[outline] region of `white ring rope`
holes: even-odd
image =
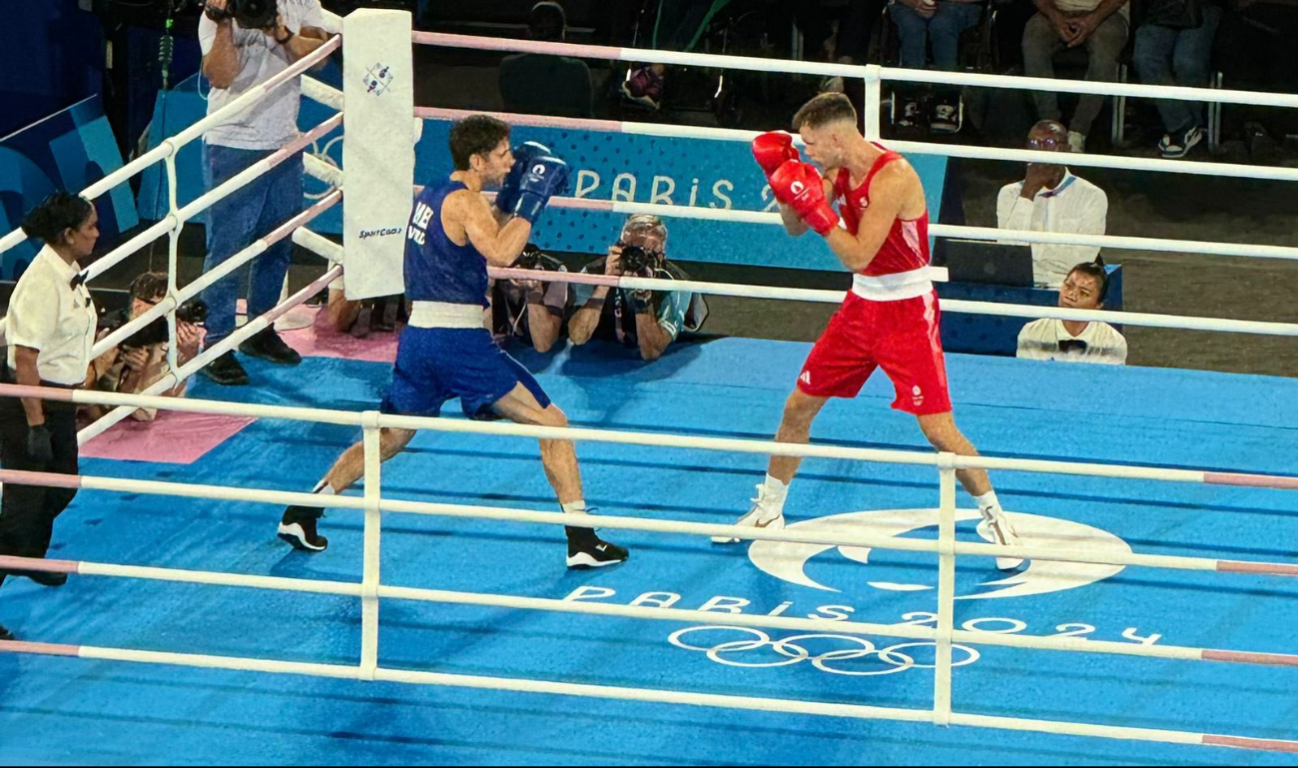
[[[316,50],[265,82],[248,90],[229,104],[164,141],[157,147],[81,191],[79,195],[92,200],[134,176],[157,162],[174,157],[184,145],[199,137],[209,129],[238,117],[243,111],[262,99],[271,95],[273,91],[322,61],[342,46],[341,37],[334,37]],[[0,253],[7,251],[26,239],[27,235],[19,227],[0,238]]]
[[[1111,169],[1268,180],[1298,181],[1298,169],[1276,167],[1079,153],[1064,153],[967,145],[889,140],[889,148],[909,153],[988,160],[1058,164],[1065,161],[1068,166],[1102,167]],[[512,113],[486,112],[514,125],[669,138],[749,142],[762,132],[751,130],[578,118],[566,118]],[[416,107],[415,116],[427,119],[452,120],[472,114],[485,114],[469,110],[433,107]],[[794,140],[801,147],[801,138],[795,135]]]
[[[1038,547],[1013,548],[953,541],[955,469],[982,468],[1298,490],[1298,478],[1053,461],[1009,459],[686,436],[420,418],[157,397],[315,293],[342,272],[336,263],[325,275],[137,396],[0,385],[0,395],[113,405],[117,408],[79,436],[83,442],[139,407],[360,426],[366,434],[366,487],[363,499],[253,489],[0,470],[2,482],[214,499],[307,504],[365,511],[364,577],[360,584],[69,561],[0,557],[0,567],[360,597],[364,608],[360,665],[348,666],[25,642],[0,642],[0,651],[362,680],[374,680],[856,718],[924,722],[1134,740],[1298,752],[1298,742],[1176,731],[957,713],[950,709],[950,676],[952,640],[983,645],[1233,663],[1298,666],[1298,656],[1019,635],[951,628],[951,600],[940,600],[938,628],[588,603],[575,601],[383,586],[379,580],[380,511],[563,525],[569,516],[548,512],[383,499],[377,451],[377,431],[386,427],[776,455],[847,459],[930,466],[939,469],[942,524],[937,541],[867,536],[850,532],[775,531],[679,521],[600,516],[601,527],[690,535],[729,535],[743,539],[845,544],[941,554],[945,569],[955,554],[978,556],[1019,555],[1037,559],[1296,577],[1298,565],[1162,555],[1110,554]],[[824,653],[813,663],[860,658],[873,653],[898,669],[920,666],[937,670],[934,708],[924,710],[386,669],[378,665],[378,603],[382,598],[665,621],[803,630],[812,633],[763,642],[794,663],[811,655],[792,641],[845,632],[932,641],[939,652],[934,665],[919,665],[898,646],[881,650],[861,640],[861,649]],[[868,84],[885,78],[1014,86],[1013,79],[786,62],[551,44],[546,52],[758,69],[865,76]],[[163,303],[133,325],[143,326],[285,237],[339,263],[342,248],[302,227],[342,198],[337,189],[184,290],[173,289]],[[805,300],[838,301],[838,293],[623,278],[611,283],[626,288],[672,288],[777,298],[816,296]],[[1298,107],[1298,98],[1236,92],[1159,89],[1159,97]],[[193,126],[99,184],[98,195],[153,162],[172,159],[178,147],[200,133]],[[167,216],[165,234],[231,191],[220,188]],[[1017,86],[1087,93],[1107,85],[1050,81],[1019,82]],[[439,42],[488,39],[415,33],[415,41]],[[609,204],[572,206],[627,212],[645,207]],[[336,188],[344,176],[307,164]],[[336,104],[336,93],[307,85],[314,97]],[[756,640],[725,644],[725,653],[751,649]],[[21,240],[21,230],[0,239],[0,251]],[[231,181],[235,188],[268,169],[269,165]],[[1115,92],[1147,96],[1143,86],[1127,86]],[[1296,326],[1254,324],[1290,335]],[[341,43],[335,39],[319,54],[318,61]],[[514,271],[496,271],[497,276],[519,277]],[[1112,312],[1133,325],[1133,315]],[[1031,307],[1034,317],[1050,309]],[[537,50],[529,43],[511,50]]]
[[[1291,108],[1298,108],[1298,95],[1278,94],[1263,92],[1134,84],[892,68],[875,65],[846,65],[776,59],[561,43],[428,32],[413,32],[412,42],[425,45],[614,60],[633,63],[649,62],[788,74],[804,74],[862,79],[868,84],[888,80],[1097,95],[1120,95],[1139,98],[1183,100]]]

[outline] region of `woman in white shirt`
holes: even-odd
[[[1126,363],[1127,345],[1125,338],[1114,328],[1106,322],[1066,321],[1055,319],[1041,319],[1025,325],[1018,338],[1017,358],[1122,365]],[[1073,309],[1101,309],[1109,280],[1102,259],[1098,258],[1094,261],[1077,264],[1068,274],[1060,290],[1059,307]]]
[[[78,260],[90,256],[98,237],[96,210],[86,199],[62,191],[46,198],[23,222],[24,232],[46,243],[17,283],[10,302],[5,336],[8,347],[6,363],[0,370],[4,383],[70,389],[85,382],[96,331],[96,311],[80,275]],[[4,469],[69,474],[79,473],[75,406],[70,402],[24,398],[0,397],[0,464]],[[76,494],[75,489],[41,487],[6,483],[0,501],[0,555],[43,558],[49,547],[54,519],[66,508]],[[0,584],[7,575],[21,575],[47,586],[59,586],[67,581],[63,573],[0,571]],[[0,627],[0,640],[9,633]]]

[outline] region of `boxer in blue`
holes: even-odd
[[[497,346],[484,322],[488,288],[487,266],[510,267],[528,242],[533,225],[552,196],[566,189],[568,166],[541,144],[528,143],[511,152],[508,124],[482,114],[457,121],[449,135],[455,170],[445,182],[428,185],[416,199],[406,233],[404,277],[407,298],[413,302],[410,321],[401,336],[390,392],[383,402],[383,413],[437,417],[446,401],[459,397],[463,414],[472,419],[504,418],[522,424],[562,427],[569,423],[527,370]],[[541,462],[564,513],[575,517],[587,514],[574,445],[567,440],[541,440]],[[566,526],[569,568],[595,568],[622,562],[628,557],[626,549],[600,539],[590,527],[576,523]],[[291,505],[284,513],[279,529],[279,537],[303,551],[322,552],[328,543],[316,530],[322,508]],[[345,451],[314,491],[323,494],[339,494],[363,476],[363,447],[358,443]],[[384,462],[399,453],[415,435],[413,430],[383,429],[380,452]],[[482,191],[486,187],[500,187],[494,209]]]

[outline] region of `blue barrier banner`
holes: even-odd
[[[775,210],[774,202],[746,142],[654,137],[614,133],[519,126],[510,139],[515,144],[530,140],[544,143],[572,166],[568,195],[581,198],[755,211]],[[669,256],[679,260],[837,271],[843,268],[819,237],[788,238],[778,226],[680,219],[669,220]],[[624,216],[608,212],[551,208],[539,222],[533,239],[542,249],[600,255],[617,239]],[[151,146],[203,118],[206,101],[196,90],[197,76],[159,99],[150,139]],[[449,121],[426,120],[416,154],[416,183],[425,184],[445,178],[452,170],[448,147]],[[908,158],[924,182],[931,219],[937,222],[946,172],[946,158],[916,155]],[[180,204],[185,204],[203,193],[198,144],[194,143],[181,152],[178,162]],[[140,194],[140,210],[145,217],[160,218],[166,214],[165,180],[159,167],[145,175]],[[341,129],[307,149],[323,159],[341,165]],[[329,109],[304,98],[299,119],[300,128],[306,129],[329,117]],[[341,234],[341,218],[336,208],[312,223],[312,230],[327,234]],[[307,197],[314,199],[325,194],[323,183],[307,178]],[[336,63],[331,63],[321,79],[336,84]]]
[[[755,211],[777,210],[762,173],[745,142],[659,137],[521,126],[512,131],[511,142],[539,141],[569,163],[571,172],[568,194],[578,198]],[[678,260],[836,271],[844,268],[821,239],[813,234],[796,239],[788,237],[779,226],[684,219],[669,220],[668,255]],[[532,239],[543,249],[572,252],[602,253],[617,239],[624,216],[605,212],[550,208],[539,222]],[[452,172],[447,145],[450,123],[428,120],[418,148],[416,169],[421,184],[441,178]],[[908,158],[922,179],[932,220],[938,220],[947,159],[919,155]]]
[[[56,189],[79,191],[123,166],[122,159],[99,97],[95,96],[0,139],[0,232],[8,232],[20,226],[23,215]],[[121,184],[96,200],[101,238],[110,238],[135,226],[139,219],[129,184]],[[31,239],[4,253],[0,263],[0,279],[16,280],[35,256],[39,245]]]

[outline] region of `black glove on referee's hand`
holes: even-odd
[[[53,462],[52,436],[48,428],[44,423],[36,426],[30,426],[27,438],[27,453],[29,458],[43,464],[47,464]]]

